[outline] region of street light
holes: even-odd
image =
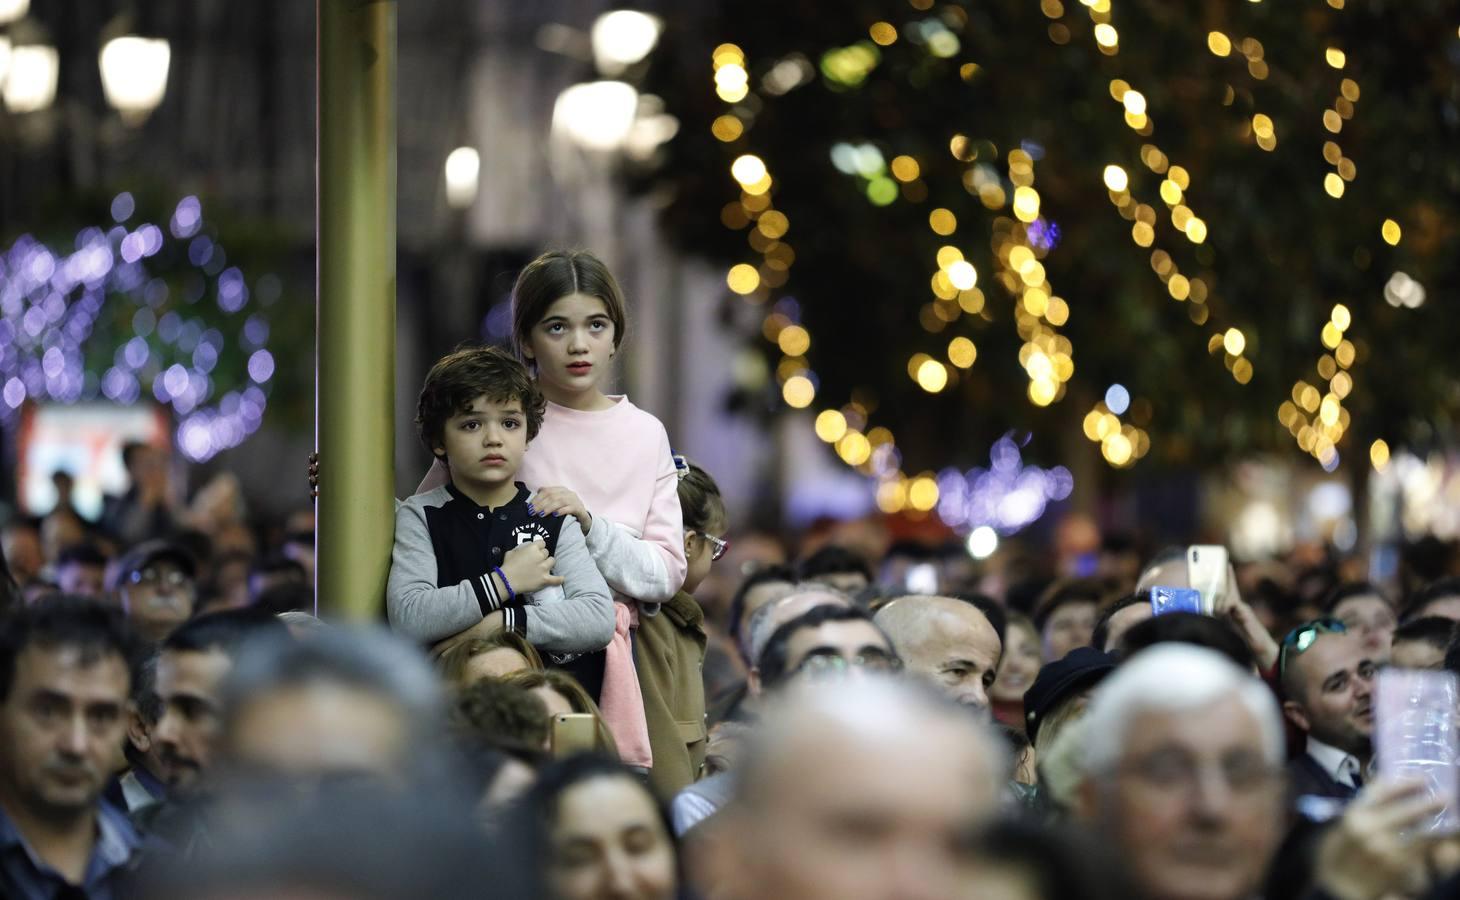
[[[463,209],[469,207],[474,201],[478,191],[480,168],[480,155],[475,148],[462,146],[455,149],[448,156],[445,162],[446,193],[448,204],[455,209]]]
[[[646,57],[653,49],[663,28],[662,20],[655,16],[632,10],[615,10],[599,15],[591,29],[591,41],[595,63],[599,71],[608,76],[617,76]]]
[[[556,101],[552,121],[552,131],[585,150],[611,152],[621,148],[633,127],[638,107],[638,93],[631,85],[620,81],[604,80],[574,85],[561,92]]]
[[[0,25],[8,24],[24,17],[29,9],[29,0],[0,0]]]
[[[170,59],[170,45],[166,39],[152,39],[129,35],[108,40],[99,53],[99,64],[106,98],[128,124],[138,124],[161,103],[166,91]]]
[[[3,94],[5,104],[11,112],[18,113],[34,112],[48,108],[55,100],[59,68],[59,56],[55,47],[38,44],[27,44],[13,47],[11,51],[9,71],[4,83]]]

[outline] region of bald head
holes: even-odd
[[[972,707],[987,715],[989,703],[987,689],[994,679],[1002,652],[1002,643],[995,627],[978,607],[964,601],[942,596],[914,595],[897,599],[877,613],[875,621],[891,638],[908,671],[929,681],[958,703]]]
[[[927,898],[956,896],[971,876],[961,852],[962,838],[996,812],[1005,755],[997,742],[974,718],[921,686],[871,677],[850,684],[794,686],[769,707],[739,772],[737,795],[721,816],[717,863],[732,898],[784,897],[865,900],[888,897]]]

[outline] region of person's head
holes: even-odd
[[[484,639],[475,639],[457,644],[438,658],[437,665],[442,677],[449,685],[463,687],[487,678],[503,678],[524,670],[541,670],[545,668],[537,650],[516,632],[502,631]]]
[[[544,768],[522,801],[530,819],[535,867],[543,873],[548,900],[675,900],[680,880],[677,848],[667,819],[644,780],[619,762],[592,754],[566,759]]]
[[[687,563],[687,571],[682,591],[692,594],[709,573],[713,562],[721,558],[730,545],[724,537],[728,524],[726,509],[718,486],[709,474],[693,462],[677,457],[676,464],[680,466],[677,490],[685,530],[684,545]]]
[[[851,550],[830,543],[822,547],[801,562],[798,569],[799,578],[804,581],[817,581],[825,583],[849,595],[855,594],[872,582],[872,571],[866,560]]]
[[[1348,631],[1358,637],[1365,650],[1376,660],[1387,659],[1397,621],[1395,611],[1382,592],[1374,585],[1364,582],[1352,582],[1337,586],[1324,601],[1324,614],[1343,622]]]
[[[157,663],[156,690],[164,708],[153,735],[170,787],[190,790],[212,764],[221,731],[222,684],[245,642],[283,634],[284,626],[266,612],[243,608],[194,618],[168,635],[161,646]]]
[[[750,653],[748,632],[749,620],[757,610],[771,601],[787,596],[794,591],[796,582],[795,572],[785,565],[768,565],[758,569],[744,579],[731,600],[728,623],[728,632],[748,665],[754,662]]]
[[[1052,746],[1061,731],[1083,716],[1091,693],[1097,685],[1113,671],[1117,663],[1117,658],[1088,647],[1074,649],[1062,659],[1045,664],[1024,696],[1025,730],[1040,753]]]
[[[1256,662],[1253,653],[1243,638],[1227,620],[1195,613],[1175,612],[1152,617],[1129,628],[1116,646],[1120,657],[1128,658],[1152,646],[1167,643],[1183,643],[1206,647],[1222,654],[1244,669],[1255,670]]]
[[[135,668],[131,696],[132,703],[129,711],[127,729],[127,741],[123,748],[126,758],[132,765],[142,767],[160,781],[166,781],[166,767],[161,758],[160,746],[154,738],[154,733],[163,713],[163,704],[156,690],[157,655],[153,652]]]
[[[983,611],[973,604],[956,598],[925,595],[911,595],[896,599],[879,610],[874,620],[891,638],[908,671],[932,683],[955,702],[978,711],[980,716],[987,717],[989,708],[988,690],[994,681],[1003,649],[998,630]]]
[[[30,519],[13,518],[0,529],[0,550],[7,562],[12,575],[16,582],[23,585],[38,577],[45,565],[45,558],[39,529]]]
[[[1082,778],[1076,801],[1078,817],[1110,841],[1142,895],[1155,900],[1245,900],[1257,890],[1284,832],[1283,729],[1277,706],[1266,684],[1210,649],[1177,644],[1152,648],[1118,669],[1096,690],[1078,734],[1083,742]]]
[[[973,853],[979,896],[985,900],[1125,900],[1133,895],[1118,867],[1104,855],[1103,849],[1087,834],[1052,823],[1037,823],[1017,818],[1002,818],[983,829],[973,838]]]
[[[815,607],[780,626],[770,635],[750,676],[750,691],[756,696],[779,688],[800,674],[813,678],[823,678],[855,672],[891,673],[900,669],[901,664],[889,638],[878,628],[867,613],[857,608],[837,605],[824,605]]]
[[[1090,645],[1102,593],[1099,586],[1092,581],[1068,580],[1057,582],[1048,589],[1037,604],[1032,618],[1041,635],[1043,646],[1043,658],[1051,661],[1060,659],[1074,648]]]
[[[1390,664],[1400,668],[1440,670],[1444,668],[1446,652],[1460,629],[1455,620],[1438,616],[1431,616],[1408,621],[1395,630],[1389,657]]]
[[[14,611],[0,626],[0,804],[54,824],[69,825],[92,810],[116,767],[126,731],[136,646],[119,613],[87,599],[60,597],[46,603]]]
[[[144,542],[131,549],[120,559],[115,570],[115,589],[123,609],[136,632],[148,641],[159,642],[193,615],[197,597],[195,557],[178,545],[159,540]]]
[[[266,771],[292,777],[365,774],[389,779],[407,778],[425,771],[427,758],[440,741],[444,716],[439,682],[421,651],[385,630],[337,627],[298,643],[281,630],[270,638],[253,640],[242,648],[220,687],[221,727],[220,760],[246,772]]]
[[[514,286],[512,301],[512,345],[520,360],[533,368],[544,391],[557,402],[595,396],[609,375],[610,361],[620,347],[626,331],[625,303],[621,290],[606,266],[596,257],[584,251],[550,251],[539,256],[522,270]]]
[[[247,590],[252,602],[258,603],[263,595],[269,590],[283,585],[302,586],[310,586],[305,568],[301,564],[294,560],[280,554],[262,557],[253,563],[247,574]]]
[[[313,585],[308,583],[286,583],[268,588],[256,597],[252,605],[277,616],[288,614],[300,614],[312,618],[316,605]]]
[[[1089,646],[1104,652],[1113,652],[1119,645],[1126,632],[1134,626],[1152,617],[1154,613],[1150,600],[1150,592],[1146,590],[1123,596],[1102,608],[1096,621]]]
[[[567,673],[557,670],[533,671],[529,670],[516,673],[507,679],[508,683],[525,688],[542,701],[546,711],[548,723],[556,716],[563,714],[589,714],[594,716],[597,734],[596,751],[616,757],[617,753],[616,744],[597,704],[577,680]]]
[[[57,584],[62,593],[76,596],[84,596],[100,600],[105,596],[105,578],[107,558],[94,544],[82,543],[69,546],[61,551],[57,559],[55,569]]]
[[[1460,578],[1451,577],[1438,580],[1427,586],[1416,595],[1405,610],[1404,619],[1406,620],[1431,616],[1441,616],[1460,621]]]
[[[1279,673],[1284,698],[1283,711],[1290,722],[1309,737],[1353,755],[1366,764],[1370,756],[1373,725],[1372,690],[1378,664],[1364,648],[1359,637],[1345,631],[1343,624],[1334,619],[1319,619],[1294,629],[1280,642]]]
[[[1006,753],[998,737],[962,709],[918,683],[870,677],[849,684],[800,684],[774,697],[758,729],[751,734],[732,799],[716,818],[707,822],[711,861],[728,898],[794,897],[800,900],[863,900],[892,897],[914,900],[955,896],[968,885],[967,835],[996,812],[1007,766]]]
[[[58,505],[69,503],[75,484],[75,478],[71,473],[63,469],[58,469],[53,472],[51,477],[52,483],[57,493]]]
[[[747,641],[753,669],[758,662],[771,635],[784,624],[819,606],[852,607],[850,599],[825,585],[809,583],[797,585],[792,593],[762,606],[751,616],[747,631]]]
[[[539,761],[549,744],[550,730],[547,706],[539,694],[520,684],[493,679],[485,679],[457,688],[447,711],[449,722],[456,735],[467,741],[484,743],[497,750],[533,764]]]
[[[1021,702],[1038,673],[1042,664],[1042,643],[1037,629],[1029,618],[1018,613],[1008,613],[1002,656],[995,680],[989,691],[990,699],[997,703],[1012,703]]]
[[[447,466],[453,483],[463,490],[497,488],[512,484],[527,446],[541,427],[546,402],[524,365],[505,352],[495,347],[462,348],[440,359],[428,372],[419,396],[415,421],[420,437],[432,454]]]
[[[132,440],[123,443],[120,449],[121,460],[124,467],[134,484],[155,473],[164,460],[161,451],[147,442]]]

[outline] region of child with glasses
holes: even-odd
[[[730,544],[721,536],[729,523],[719,487],[706,471],[679,455],[674,458],[679,477],[677,490],[684,523],[683,544],[688,567],[683,589],[661,607],[656,615],[640,617],[638,667],[654,760],[649,780],[662,796],[671,796],[696,780],[704,761],[707,745],[703,681],[701,674],[707,642],[703,611],[692,594],[709,573],[713,562],[723,556]],[[660,648],[654,653],[642,652],[645,647]]]

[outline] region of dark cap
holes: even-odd
[[[163,560],[174,562],[190,580],[196,576],[196,559],[190,552],[180,545],[164,540],[149,540],[138,544],[126,552],[118,561],[113,574],[114,582],[110,588],[116,590],[128,583],[134,574],[144,571],[148,566]]]
[[[1036,739],[1038,730],[1043,719],[1074,694],[1098,683],[1116,667],[1117,657],[1090,647],[1082,647],[1074,649],[1062,659],[1043,666],[1024,698],[1026,732],[1031,742]]]

